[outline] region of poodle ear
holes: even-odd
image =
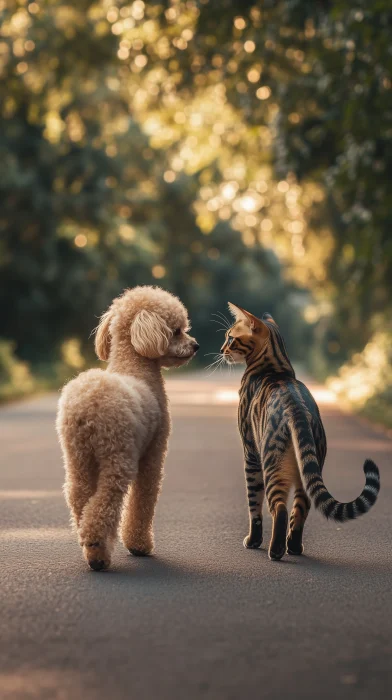
[[[164,355],[168,348],[170,340],[172,336],[172,332],[163,319],[155,312],[143,310],[137,314],[132,323],[130,332],[132,345],[139,354],[150,359],[156,359]]]
[[[112,309],[110,309],[102,315],[100,322],[96,330],[95,343],[95,350],[97,355],[99,359],[103,361],[107,361],[109,357],[110,351],[111,338],[110,329],[110,324],[113,317],[113,313]]]

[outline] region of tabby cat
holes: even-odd
[[[229,309],[237,321],[226,333],[226,340],[220,351],[228,362],[245,362],[246,366],[241,385],[238,417],[245,458],[245,471],[250,521],[249,533],[244,541],[245,548],[258,548],[262,542],[262,505],[265,492],[273,521],[273,528],[269,551],[270,560],[280,560],[285,553],[300,555],[303,551],[302,539],[304,526],[311,504],[310,498],[325,517],[341,522],[354,518],[368,511],[375,502],[380,488],[379,470],[372,460],[366,459],[364,466],[366,481],[362,494],[352,502],[340,503],[327,490],[321,477],[327,449],[325,433],[317,405],[306,386],[296,378],[277,325],[269,314],[264,314],[262,321],[235,304],[229,304]],[[287,502],[290,488],[294,487],[294,499],[287,536],[288,519]]]

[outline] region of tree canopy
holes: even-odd
[[[392,11],[387,0],[372,3],[357,0],[354,7],[341,2],[195,0],[163,2],[103,0],[71,2],[1,0],[0,63],[0,188],[2,203],[0,218],[0,298],[3,338],[14,340],[18,356],[33,362],[54,358],[67,338],[78,338],[86,349],[90,330],[110,299],[128,285],[156,282],[178,293],[189,307],[196,331],[209,351],[218,345],[208,318],[233,296],[256,311],[272,310],[284,325],[292,347],[300,354],[310,338],[302,319],[313,329],[313,347],[326,367],[338,366],[390,320],[392,238],[390,232],[392,56],[390,50]]]

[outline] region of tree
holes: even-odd
[[[144,81],[140,30],[147,42],[148,22],[138,23],[144,15],[144,4],[136,1],[132,5],[85,1],[73,6],[56,2],[46,5],[10,3],[3,9],[1,45],[0,188],[2,201],[0,267],[0,303],[2,310],[1,336],[15,341],[18,356],[38,364],[58,357],[64,339],[78,337],[87,351],[89,333],[110,300],[126,286],[157,281],[182,296],[196,318],[196,330],[215,349],[217,339],[209,333],[209,312],[226,306],[228,289],[253,304],[262,296],[276,309],[281,301],[287,302],[289,288],[282,279],[277,261],[254,236],[249,240],[250,231],[235,231],[227,221],[212,217],[199,195],[201,181],[219,188],[219,179],[209,160],[198,163],[198,169],[182,176],[170,169],[175,150],[157,141],[146,126],[141,106]],[[137,54],[132,64],[126,61],[131,39],[121,37],[123,30],[130,33]],[[158,18],[160,6],[150,3],[149,11]],[[171,108],[166,102],[161,108],[170,116]]]

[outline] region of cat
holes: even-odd
[[[272,560],[280,560],[286,552],[299,556],[304,550],[302,541],[304,525],[310,509],[311,499],[324,516],[339,522],[353,519],[369,510],[376,501],[380,486],[379,470],[372,460],[366,459],[364,466],[366,482],[362,493],[352,502],[340,503],[328,492],[321,477],[327,449],[326,438],[318,407],[313,397],[305,385],[297,380],[278,327],[270,314],[264,314],[262,320],[236,305],[229,303],[229,308],[236,321],[227,331],[225,342],[221,349],[222,356],[229,362],[245,362],[246,366],[239,393],[238,423],[244,450],[246,481],[250,522],[249,533],[244,540],[245,548],[259,548],[262,542],[262,506],[265,493],[273,521],[273,527],[268,557]],[[291,487],[294,487],[294,500],[289,522],[288,521],[287,501]]]

